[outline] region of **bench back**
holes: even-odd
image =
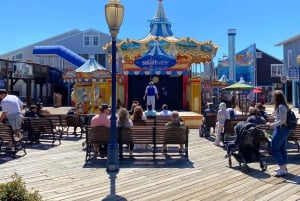
[[[89,144],[107,144],[109,143],[110,135],[110,128],[105,126],[86,126],[86,143]]]
[[[153,127],[151,126],[134,126],[130,128],[123,128],[126,132],[121,134],[120,139],[121,140],[125,139],[128,140],[126,143],[133,144],[153,144]],[[122,142],[125,144],[123,141]],[[129,130],[130,129],[130,132]]]
[[[166,128],[165,133],[165,143],[170,144],[179,144],[177,143],[183,144],[187,142],[187,135],[188,131],[187,127],[168,127],[170,128]]]
[[[293,130],[291,130],[291,133],[288,138],[288,141],[296,141],[300,140],[300,124],[297,124],[296,128]]]
[[[82,120],[81,119],[78,115],[66,115],[65,118],[66,123],[68,127],[82,126],[83,124]]]
[[[241,123],[241,120],[231,120],[227,119],[225,122],[224,127],[224,133],[227,135],[235,135],[234,128],[240,121]]]
[[[207,128],[214,127],[215,127],[215,126],[217,119],[217,115],[215,114],[211,114],[213,115],[209,115],[204,118],[204,124],[205,124]]]
[[[55,128],[54,127],[51,122],[51,119],[47,118],[29,118],[31,132],[38,133],[48,134],[52,134],[53,133]]]
[[[0,140],[5,141],[15,141],[13,135],[13,130],[11,126],[7,124],[2,124],[1,122],[0,127]]]

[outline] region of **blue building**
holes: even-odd
[[[232,82],[236,82],[243,78],[245,82],[249,83],[255,86],[262,88],[262,93],[257,93],[257,101],[266,103],[271,102],[271,93],[274,89],[278,89],[283,90],[285,86],[281,80],[282,76],[284,76],[283,63],[282,61],[256,48],[256,44],[253,44],[235,54],[235,74],[236,80],[232,80]],[[225,75],[229,78],[229,65],[228,58],[226,57],[219,61],[216,71],[218,79]]]

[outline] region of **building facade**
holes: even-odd
[[[284,90],[284,85],[281,80],[283,75],[284,67],[282,61],[266,53],[259,49],[257,49],[255,44],[253,44],[248,47],[235,54],[235,75],[236,79],[231,82],[238,82],[242,78],[246,82],[258,87],[262,88],[262,92],[257,93],[256,97],[257,101],[265,103],[271,103],[271,92],[275,89]],[[223,76],[229,77],[229,65],[228,58],[225,57],[219,61],[217,68],[215,69],[219,79]]]
[[[292,100],[293,106],[298,106],[300,97],[299,90],[299,65],[297,62],[297,56],[300,55],[300,34],[296,35],[283,41],[275,45],[278,46],[283,46],[284,70],[283,68],[284,75],[286,75],[287,80],[287,84],[286,89],[287,87],[286,96],[288,97],[292,97]]]
[[[19,65],[19,62],[30,62],[48,66],[58,69],[55,73],[59,71],[63,73],[64,72],[78,68],[92,53],[94,56],[96,61],[105,67],[109,66],[108,58],[103,49],[104,45],[111,41],[111,35],[92,29],[82,31],[75,29],[27,46],[0,55],[0,58],[7,60],[14,61],[17,69],[26,65]],[[67,102],[69,95],[68,86],[54,77],[52,78],[53,83],[47,83],[40,87],[36,80],[32,80],[31,86],[33,87],[31,97],[37,100],[38,98],[55,92],[63,94],[63,100],[64,104],[70,104]],[[24,84],[23,80],[19,80],[13,85],[13,91],[22,96],[26,96],[26,90],[24,90]],[[48,102],[51,102],[50,98]],[[10,90],[12,87],[9,86]]]

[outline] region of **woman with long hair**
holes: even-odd
[[[279,168],[274,171],[276,171],[276,175],[274,176],[283,176],[287,174],[288,173],[287,168],[287,149],[286,147],[287,139],[290,133],[290,128],[289,130],[286,126],[287,112],[289,108],[287,104],[286,99],[282,91],[278,90],[275,90],[272,95],[273,96],[274,104],[274,110],[273,114],[275,119],[273,123],[266,123],[270,126],[274,128],[274,131],[272,135],[271,146],[271,151],[273,156],[276,160],[278,164]]]

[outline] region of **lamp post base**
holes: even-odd
[[[104,201],[114,201],[118,200],[123,201],[127,201],[127,199],[121,196],[117,195],[109,195],[107,196],[101,200]]]

